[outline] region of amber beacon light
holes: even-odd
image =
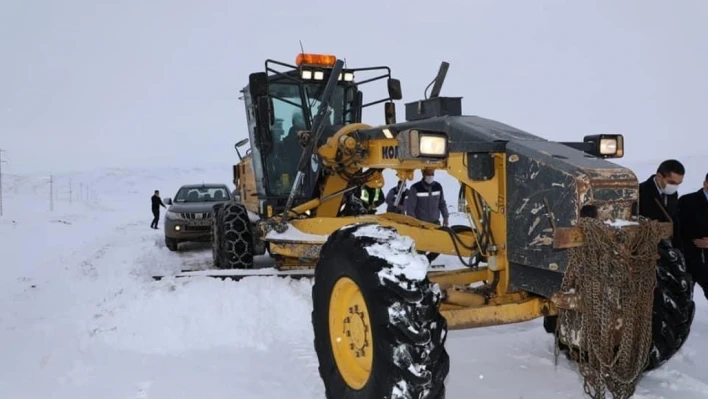
[[[329,67],[333,67],[336,62],[336,57],[333,55],[324,54],[320,54],[300,53],[296,58],[296,65],[299,67],[305,65],[312,66]]]

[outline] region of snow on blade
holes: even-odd
[[[291,224],[289,222],[287,225],[288,227],[286,231],[282,233],[278,233],[273,230],[269,231],[267,235],[266,234],[266,239],[275,241],[279,240],[284,241],[312,242],[323,243],[327,241],[327,236],[320,235],[316,235],[303,232]]]
[[[260,217],[256,214],[253,212],[249,210],[247,210],[247,213],[250,221],[253,222],[258,222],[260,219]]]

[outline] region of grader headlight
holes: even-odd
[[[420,135],[419,150],[420,156],[445,156],[447,152],[447,141],[446,137],[442,136],[432,135]]]
[[[443,134],[443,133],[423,131],[415,129],[408,130],[408,136],[410,144],[410,153],[415,157],[424,157],[443,158],[447,156],[447,135]]]
[[[585,136],[583,140],[586,146],[586,152],[592,155],[603,158],[620,158],[624,156],[623,135],[612,135],[602,134],[598,135]]]
[[[448,153],[448,138],[446,134],[442,132],[413,129],[409,129],[399,132],[396,136],[401,159],[422,158],[437,158],[442,159],[447,157]],[[387,138],[389,136],[384,133]]]
[[[614,155],[617,151],[618,144],[616,138],[608,138],[604,139],[601,139],[599,147],[601,155]]]

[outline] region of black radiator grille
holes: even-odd
[[[185,219],[190,220],[199,220],[210,219],[212,213],[210,212],[206,212],[204,213],[180,213],[180,216]]]

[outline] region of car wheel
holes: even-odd
[[[178,249],[178,242],[177,240],[166,237],[165,238],[165,244],[168,249],[172,251],[177,251]]]

